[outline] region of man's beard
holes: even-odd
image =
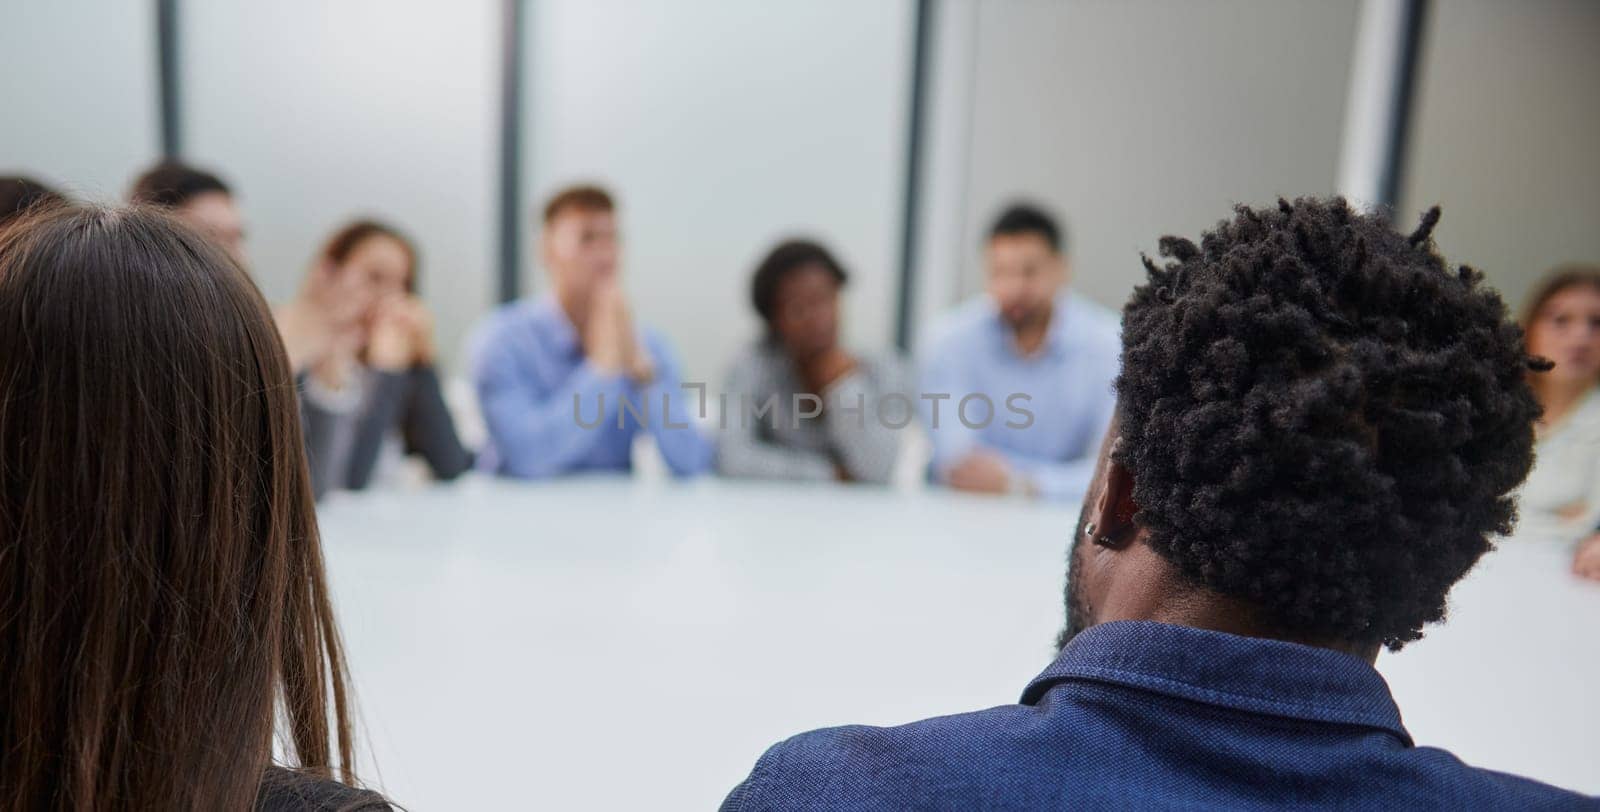
[[[1056,643],[1058,654],[1079,633],[1092,624],[1090,618],[1091,613],[1083,594],[1079,572],[1079,546],[1083,541],[1086,515],[1081,514],[1074,534],[1073,543],[1069,546],[1067,581],[1065,590],[1066,618],[1066,625],[1059,634]]]
[[[1048,324],[1051,314],[1050,308],[1043,306],[1039,306],[1024,311],[1020,314],[1013,316],[1009,311],[1002,311],[1002,318],[1010,329],[1014,332],[1021,332],[1028,329]]]

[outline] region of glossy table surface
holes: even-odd
[[[805,729],[847,723],[889,724],[1014,702],[1029,679],[1050,662],[1061,619],[1065,556],[1077,509],[933,492],[708,480],[682,483],[591,477],[529,484],[470,478],[452,485],[334,497],[321,508],[324,545],[357,690],[364,779],[414,810],[462,809],[502,802],[512,808],[714,808],[768,745]],[[1506,542],[1457,591],[1450,623],[1380,663],[1418,743],[1450,747],[1466,760],[1600,794],[1600,586],[1577,582],[1567,573],[1565,551]]]

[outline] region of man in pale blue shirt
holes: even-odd
[[[986,295],[963,304],[936,325],[924,349],[920,410],[934,446],[930,474],[935,481],[962,491],[1019,494],[1069,502],[1082,497],[1093,471],[1097,445],[1111,419],[1120,346],[1118,317],[1111,311],[1065,290],[1069,273],[1060,229],[1048,215],[1033,206],[1015,205],[1004,211],[991,229],[985,251]]]
[[[480,458],[480,469],[507,476],[532,479],[582,471],[628,471],[635,434],[644,429],[652,436],[668,468],[677,476],[706,472],[714,458],[711,445],[694,427],[688,412],[696,397],[680,386],[679,367],[669,345],[653,331],[635,328],[618,280],[618,245],[615,208],[610,195],[598,187],[576,186],[558,193],[546,204],[540,252],[553,284],[549,294],[508,304],[492,314],[474,338],[471,369],[490,439]]]

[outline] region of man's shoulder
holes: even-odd
[[[481,319],[467,337],[468,357],[476,375],[486,371],[486,365],[491,369],[502,366],[512,359],[536,351],[538,332],[534,328],[546,314],[543,304],[537,298],[525,298],[497,306]]]
[[[1007,764],[1031,762],[1028,730],[1038,721],[1036,708],[1018,705],[1007,705],[956,715],[937,717],[893,727],[857,725],[820,729],[797,735],[770,748],[761,758],[748,779],[730,795],[724,810],[753,810],[773,808],[885,808],[933,803],[946,807],[991,796],[992,784],[1008,772]]]
[[[1069,713],[1072,703],[1043,702],[1038,705],[1007,705],[963,714],[933,718],[895,727],[849,726],[808,731],[771,747],[761,758],[747,780],[730,793],[723,810],[927,808],[1059,808],[1067,803],[1098,808],[1121,797],[1182,801],[1189,790],[1173,790],[1172,763],[1152,758],[1149,764],[1116,761],[1133,772],[1123,780],[1107,782],[1108,759],[1120,758],[1080,713]],[[1425,747],[1352,747],[1344,752],[1318,751],[1338,769],[1324,769],[1321,778],[1264,784],[1248,791],[1283,799],[1318,797],[1351,806],[1382,805],[1421,808],[1600,809],[1600,800],[1524,778],[1467,765],[1446,751]],[[1179,759],[1184,763],[1203,764],[1203,759]],[[1242,803],[1248,795],[1225,796]]]
[[[490,311],[480,322],[475,332],[485,336],[496,335],[512,329],[521,329],[538,321],[542,310],[540,300],[531,298],[524,298],[499,305]]]
[[[979,295],[964,301],[935,318],[925,334],[923,344],[926,349],[936,353],[953,344],[964,344],[992,330],[996,322],[995,307],[987,295]]]
[[[1600,797],[1590,796],[1525,777],[1467,764],[1450,752],[1436,747],[1419,746],[1407,749],[1397,764],[1388,764],[1380,772],[1395,780],[1389,794],[1397,800],[1408,800],[1427,808],[1448,800],[1460,807],[1538,809],[1566,809],[1600,810]]]
[[[499,305],[491,310],[479,320],[472,330],[470,339],[476,348],[487,342],[496,341],[508,331],[525,327],[536,321],[537,307],[533,300],[522,299]]]
[[[1077,342],[1092,345],[1098,348],[1114,348],[1120,353],[1121,318],[1119,313],[1074,291],[1066,297],[1065,307],[1067,312],[1065,323],[1071,337]]]

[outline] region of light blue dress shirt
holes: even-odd
[[[481,470],[519,478],[542,478],[572,471],[631,471],[631,449],[637,431],[646,430],[652,435],[667,465],[675,475],[694,475],[710,469],[714,448],[693,425],[690,412],[703,408],[695,392],[680,387],[679,366],[667,343],[653,331],[641,330],[641,345],[650,355],[656,373],[651,383],[640,388],[621,373],[604,373],[585,359],[576,330],[552,295],[509,303],[494,312],[478,330],[472,343],[472,375],[490,438],[478,461]]]
[[[1116,405],[1113,387],[1120,360],[1120,319],[1114,312],[1068,292],[1057,298],[1044,345],[1030,357],[1019,355],[1013,334],[988,296],[966,302],[935,324],[922,356],[922,389],[917,402],[934,447],[930,474],[941,483],[948,468],[979,447],[1000,453],[1046,498],[1071,501],[1083,497],[1094,470],[1099,447]],[[958,413],[962,399],[976,394],[988,398],[971,397],[965,409]]]

